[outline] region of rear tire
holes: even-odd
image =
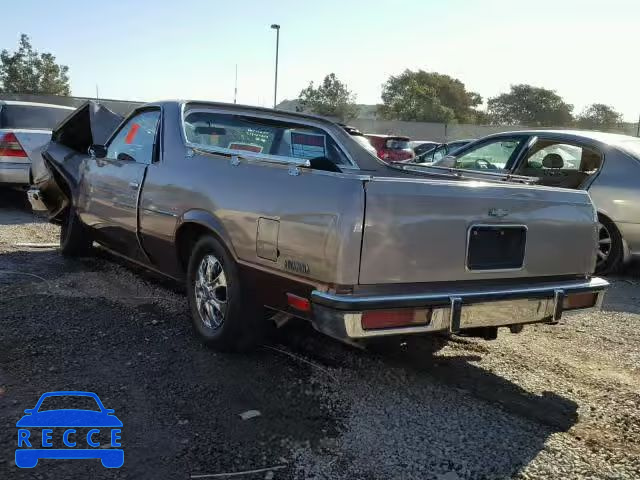
[[[260,314],[260,310],[254,302],[254,295],[242,284],[236,263],[223,245],[213,236],[206,235],[200,238],[194,245],[189,262],[187,276],[187,289],[194,330],[200,339],[208,346],[220,351],[231,352],[239,352],[251,350],[262,340],[265,323]]]
[[[619,270],[622,264],[624,254],[622,238],[620,232],[612,221],[603,215],[598,215],[599,229],[598,250],[597,252],[595,274],[609,274],[614,273]]]
[[[78,216],[75,207],[71,206],[67,210],[66,216],[63,221],[60,231],[60,250],[62,255],[68,257],[79,257],[89,255],[93,244],[93,239],[87,227],[82,222]]]

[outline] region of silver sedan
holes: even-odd
[[[495,134],[476,141],[435,163],[434,166],[482,171],[486,173],[510,173],[538,178],[540,184],[548,186],[588,190],[598,212],[599,226],[599,242],[597,254],[596,273],[607,273],[615,271],[624,263],[640,255],[640,139],[630,136],[588,131],[556,130],[530,130]]]

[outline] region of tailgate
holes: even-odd
[[[594,270],[596,237],[595,212],[587,192],[523,185],[417,179],[376,178],[366,184],[366,200],[365,223],[361,256],[360,284],[377,284],[477,280],[590,274]]]

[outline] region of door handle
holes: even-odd
[[[138,189],[139,185],[139,183],[135,182],[129,182],[129,187],[133,189]]]

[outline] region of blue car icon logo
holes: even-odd
[[[44,393],[33,408],[25,410],[25,415],[15,424],[18,429],[18,447],[15,452],[15,464],[21,468],[34,468],[40,459],[100,459],[103,466],[107,468],[120,468],[124,462],[124,453],[120,443],[122,422],[114,415],[114,410],[105,408],[97,395],[91,392],[75,391],[59,391]],[[80,403],[89,408],[66,408]],[[65,408],[50,408],[62,405]]]

